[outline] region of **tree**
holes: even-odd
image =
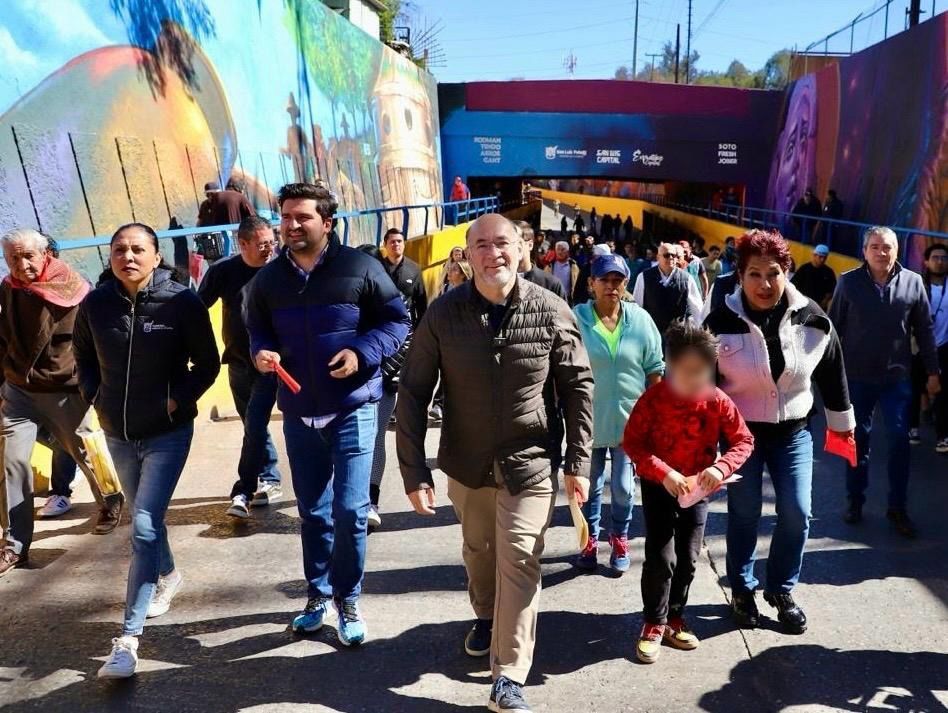
[[[768,59],[763,68],[756,73],[756,79],[755,86],[766,89],[780,89],[785,87],[789,81],[791,54],[790,49],[784,49],[775,53]]]
[[[401,11],[401,0],[384,0],[385,10],[379,13],[380,25],[380,40],[384,43],[392,42],[395,38],[394,31],[396,20]]]
[[[736,59],[732,60],[725,72],[701,71],[695,68],[700,56],[696,50],[691,53],[691,84],[766,89],[780,89],[786,86],[788,82],[790,62],[790,50],[784,49],[772,55],[761,69],[753,72],[740,61]],[[651,65],[646,65],[633,77],[627,66],[618,66],[613,77],[617,80],[630,80],[666,82],[675,82],[675,44],[669,40],[663,46],[653,73]],[[687,67],[683,57],[679,65],[679,82],[685,83]]]
[[[734,86],[742,87],[749,86],[753,80],[753,76],[750,70],[739,60],[735,59],[730,64],[723,75],[730,80]]]

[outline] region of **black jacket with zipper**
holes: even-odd
[[[220,370],[219,354],[206,307],[194,292],[174,281],[170,271],[160,268],[155,271],[151,283],[132,300],[116,278],[107,280],[89,294],[81,305],[76,320],[73,341],[80,391],[85,400],[94,405],[102,428],[110,436],[126,440],[136,440],[160,435],[193,420],[197,414],[197,401],[214,382]],[[177,403],[176,410],[169,413],[169,399]]]

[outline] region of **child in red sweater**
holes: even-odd
[[[635,464],[640,480],[646,532],[645,553],[641,584],[645,620],[635,653],[642,663],[652,663],[658,658],[663,640],[677,649],[692,650],[698,646],[698,640],[682,618],[703,540],[708,507],[707,497],[689,508],[680,507],[677,498],[692,488],[686,476],[697,476],[697,484],[710,493],[741,466],[753,451],[753,437],[731,399],[713,385],[718,343],[712,334],[694,323],[677,321],[665,332],[666,378],[646,391],[636,404],[624,430],[623,447]]]

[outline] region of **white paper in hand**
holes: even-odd
[[[721,482],[720,487],[712,491],[708,491],[699,486],[697,476],[688,476],[686,479],[691,487],[690,492],[682,494],[678,498],[679,505],[683,508],[689,508],[709,495],[719,489],[741,480],[741,475],[736,473]]]

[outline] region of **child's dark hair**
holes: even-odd
[[[676,360],[689,351],[693,351],[704,360],[712,365],[716,363],[718,358],[718,338],[708,330],[690,320],[676,320],[669,325],[664,334],[666,361],[671,362]]]

